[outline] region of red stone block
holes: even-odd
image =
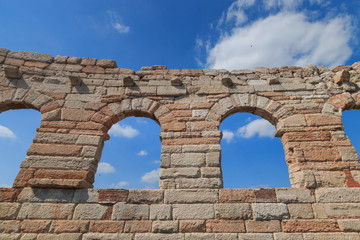
[[[4,64],[9,65],[17,66],[19,67],[23,66],[25,61],[21,59],[7,58],[6,57]]]
[[[24,66],[29,67],[34,67],[43,69],[48,66],[49,66],[49,63],[42,62],[30,61],[26,61],[24,64]]]
[[[86,73],[97,74],[105,74],[105,69],[101,67],[97,66],[86,66],[86,67],[82,69],[82,72]]]
[[[84,233],[88,232],[89,222],[90,221],[78,220],[55,220],[54,222],[53,220],[50,229],[50,231],[54,233]]]
[[[79,156],[82,148],[82,146],[72,145],[52,144],[45,144],[33,143],[28,150],[27,154],[30,155],[38,155],[59,156]]]
[[[282,223],[282,228],[284,232],[337,232],[341,231],[338,224],[336,220],[326,219],[313,219],[309,220],[283,220]]]
[[[338,125],[342,125],[342,122],[341,117],[336,116],[332,116],[320,114],[308,114],[310,115],[305,115],[305,118],[307,122],[308,126],[321,126]]]
[[[129,192],[128,190],[116,189],[99,189],[99,203],[111,203],[122,202],[126,202]]]
[[[206,225],[205,220],[180,220],[179,223],[179,231],[183,233],[192,232],[206,232]]]
[[[242,233],[246,232],[245,229],[245,225],[243,220],[207,220],[206,223],[206,232],[221,233]]]
[[[25,220],[21,222],[21,225],[20,229],[21,233],[46,233],[48,232],[50,227],[51,221],[47,220]]]
[[[256,202],[273,202],[277,202],[276,192],[275,189],[266,189],[260,188],[262,189],[255,190]]]
[[[119,221],[101,220],[98,221],[91,221],[90,223],[89,232],[109,233],[119,233],[123,232],[124,227],[125,223],[124,221]]]
[[[220,189],[219,194],[219,202],[222,203],[251,203],[255,202],[255,194],[254,190],[250,189]]]
[[[136,220],[132,221],[126,221],[125,224],[124,229],[124,233],[142,233],[151,232],[152,230],[152,221],[148,220],[141,220],[137,221]]]
[[[281,228],[280,221],[278,220],[262,221],[248,220],[244,223],[246,223],[246,228],[247,232],[252,233],[267,233],[280,232],[281,230]]]

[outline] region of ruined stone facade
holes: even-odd
[[[45,54],[11,51],[0,48],[0,112],[11,109],[32,108],[40,111],[42,115],[41,124],[11,189],[0,189],[0,239],[42,240],[115,239],[272,239],[276,240],[289,239],[301,240],[320,239],[360,239],[360,166],[357,153],[344,132],[341,118],[343,110],[360,109],[360,63],[331,69],[310,65],[305,67],[257,68],[253,70],[169,70],[163,66],[143,67],[140,71],[118,68],[114,61],[62,56],[53,57]],[[228,116],[238,112],[249,112],[262,117],[276,126],[276,136],[282,139],[292,189],[222,189],[221,154],[219,124]],[[110,138],[107,133],[113,124],[129,116],[139,116],[151,118],[160,125],[162,146],[159,190],[127,190],[91,189],[104,142]]]

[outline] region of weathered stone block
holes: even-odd
[[[218,201],[218,190],[214,190],[206,189],[207,190],[199,189],[180,190],[174,189],[167,189],[169,190],[165,190],[164,201],[166,203],[172,203],[170,204],[179,203],[186,203],[190,204],[201,203],[214,203]]]
[[[152,232],[157,233],[175,233],[179,231],[178,221],[154,221],[152,224]]]
[[[186,204],[174,204],[173,207],[173,218],[176,219],[209,219],[214,218],[214,209],[213,205],[209,204],[190,204],[192,205]]]
[[[21,207],[20,211],[16,219],[65,219],[71,219],[75,205],[73,204],[65,204],[45,203],[23,203]]]
[[[0,203],[0,219],[5,220],[9,220],[16,219],[16,218],[21,206],[21,204],[17,203]]]
[[[216,204],[214,205],[215,213],[215,217],[221,219],[248,219],[252,218],[252,211],[251,207],[249,203],[224,203],[222,204]]]
[[[281,219],[288,219],[289,215],[288,210],[286,204],[280,203],[254,203],[252,204],[254,217],[256,220],[262,220]]]
[[[132,204],[118,203],[114,205],[113,209],[112,220],[145,220],[149,219],[149,206],[144,204]]]
[[[98,220],[103,219],[104,216],[108,208],[108,207],[103,205],[97,204],[78,204],[75,209],[74,215],[73,219],[78,220]]]

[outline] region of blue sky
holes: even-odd
[[[143,0],[119,0],[95,1],[91,0],[35,1],[10,1],[0,0],[0,31],[0,47],[18,51],[22,50],[60,55],[114,59],[119,67],[139,70],[142,66],[161,65],[176,69],[197,68],[251,69],[257,66],[267,67],[289,65],[303,66],[309,64],[325,65],[330,67],[359,61],[359,31],[360,1],[296,0],[199,0],[195,1]],[[266,122],[253,115],[243,113],[234,115],[224,120],[220,127],[224,132],[222,160],[225,187],[284,187],[289,186],[288,174],[280,139],[272,137],[274,129]],[[160,127],[150,119],[127,118],[120,122],[111,132],[111,139],[105,145],[101,162],[96,178],[95,187],[156,188],[160,156],[161,143],[159,139]],[[10,186],[40,123],[40,114],[33,110],[18,110],[0,113],[0,150],[3,156],[2,163],[4,167],[0,171],[0,185]],[[357,111],[347,111],[343,116],[345,127],[355,123]],[[356,131],[347,131],[354,145],[360,144]]]

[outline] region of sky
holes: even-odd
[[[360,60],[359,35],[360,1],[298,0],[184,0],[180,1],[156,0],[118,0],[96,1],[92,0],[34,1],[23,0],[13,1],[0,0],[0,47],[16,51],[28,51],[59,55],[85,57],[116,60],[118,67],[139,70],[142,66],[165,65],[170,69],[201,69],[206,68],[229,69],[252,69],[256,67],[278,67],[286,65],[304,66],[310,64],[324,65],[330,67],[353,63]],[[237,113],[225,119],[220,127],[224,136],[221,144],[224,187],[231,188],[286,187],[290,186],[282,145],[279,138],[273,137],[275,129],[270,123],[254,115],[243,113]],[[127,118],[114,125],[110,132],[111,139],[106,142],[95,179],[95,188],[158,188],[161,144],[159,137],[160,127],[153,120],[144,118]],[[2,154],[0,174],[0,186],[11,186],[21,163],[40,123],[41,114],[34,110],[17,110],[0,113],[0,150]],[[360,146],[360,130],[356,126],[356,120],[360,115],[357,111],[345,111],[343,117],[346,131],[355,146]]]

